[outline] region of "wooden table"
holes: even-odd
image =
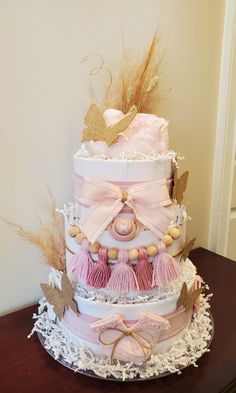
[[[30,392],[39,393],[59,393],[63,392],[72,393],[122,392],[163,393],[168,392],[182,393],[187,392],[196,393],[203,393],[236,392],[236,263],[206,250],[200,248],[191,252],[191,259],[196,264],[199,273],[208,283],[214,295],[212,299],[212,312],[215,323],[215,334],[211,348],[211,352],[204,355],[198,362],[198,368],[191,366],[182,371],[182,375],[173,375],[156,380],[141,382],[129,382],[121,383],[98,380],[81,375],[67,369],[54,360],[50,356],[40,344],[36,335],[32,339],[27,339],[27,335],[31,330],[33,322],[31,318],[33,312],[37,310],[37,306],[33,306],[0,318],[0,393],[26,393]]]

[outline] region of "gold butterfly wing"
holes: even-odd
[[[102,139],[103,140],[107,143],[108,147],[109,146],[117,139],[118,135],[118,133],[114,130],[112,129],[114,128],[108,128],[105,130],[104,131]]]
[[[201,293],[202,288],[197,288],[199,289],[196,289],[189,293],[189,295],[187,299],[185,309],[186,307],[186,311],[188,311],[192,309],[194,304],[200,295]]]
[[[84,121],[88,128],[85,128],[83,132],[82,141],[87,141],[92,140],[96,141],[103,140],[102,137],[104,130],[106,130],[106,124],[103,115],[97,105],[93,104],[92,104],[89,109],[85,117]]]
[[[101,139],[101,134],[99,130],[88,129],[84,129],[83,132],[82,138],[81,140],[82,142],[94,140],[92,141],[100,141]]]
[[[103,115],[99,109],[95,104],[92,104],[89,109],[86,116],[84,121],[88,128],[85,128],[83,132],[82,141],[92,140],[95,141],[105,141],[109,146],[117,139],[118,135],[126,129],[131,122],[135,116],[137,112],[137,108],[133,108],[131,112],[112,127],[107,127],[104,119]]]
[[[92,104],[89,109],[85,117],[84,121],[88,128],[93,129],[102,129],[106,128],[106,125],[105,120],[102,113],[96,104]]]
[[[173,173],[173,179],[174,183],[173,188],[173,199],[177,199],[176,198],[178,183],[178,171],[175,165]]]
[[[180,176],[179,181],[179,188],[181,189],[182,193],[184,193],[186,189],[188,180],[189,173],[190,172],[186,171]]]
[[[77,304],[73,298],[68,304],[68,305],[72,310],[75,314],[79,315],[79,312]]]
[[[188,178],[189,172],[187,171],[183,173],[178,180],[177,193],[177,200],[178,204],[181,204],[183,200],[183,195],[186,189],[187,185]]]
[[[137,113],[137,109],[134,109],[124,117],[117,123],[113,126],[112,125],[111,130],[117,133],[117,136],[121,133],[128,127],[135,117]]]
[[[64,271],[62,275],[61,282],[62,292],[63,302],[66,308],[70,307],[74,312],[78,314],[79,312],[77,305],[77,304],[73,298],[74,296],[74,290],[71,284],[65,271]]]
[[[177,176],[177,171],[175,171],[174,174],[174,183],[173,194],[173,198],[176,199],[177,203],[180,204],[181,204],[183,199],[183,195],[186,189],[187,185],[188,178],[189,172],[187,171],[183,173],[180,177],[179,179]]]
[[[187,298],[188,298],[188,291],[186,282],[184,282],[182,286],[179,298],[177,302],[177,309],[182,306],[185,307]]]
[[[65,300],[67,302],[72,299],[74,295],[74,291],[72,286],[68,278],[66,271],[65,270],[62,274],[61,281],[61,285],[63,297]]]
[[[61,319],[64,313],[65,306],[61,291],[60,291],[57,289],[48,284],[40,284],[40,285],[47,300],[49,304],[53,305],[53,309],[58,318]]]
[[[181,255],[181,259],[185,260],[184,261],[188,258],[189,254],[193,247],[195,243],[196,239],[196,237],[194,238],[188,242],[186,243],[184,247]]]
[[[56,303],[55,304],[53,307],[53,309],[59,320],[61,320],[62,316],[63,317],[65,309],[65,305],[64,305],[63,301],[60,301]]]
[[[60,297],[60,295],[59,291],[55,288],[54,289],[51,285],[42,283],[40,285],[47,300],[51,305],[55,305],[54,304],[56,300],[56,299]]]
[[[137,111],[134,110],[128,114],[117,123],[111,127],[109,128],[104,129],[104,133],[102,141],[103,140],[105,140],[105,141],[109,146],[117,139],[119,135],[122,135],[123,131],[127,128],[136,115]]]

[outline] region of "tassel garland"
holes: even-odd
[[[158,243],[158,251],[159,251],[158,255],[154,258],[153,263],[153,270],[152,287],[161,287],[167,284],[172,281],[176,280],[180,275],[181,274],[181,270],[180,265],[176,262],[174,258],[166,252],[166,247],[163,242],[159,242],[161,243]]]
[[[92,287],[97,289],[101,288],[105,288],[107,284],[110,277],[110,269],[108,265],[107,264],[107,249],[101,247],[98,252],[99,261],[95,264],[93,268],[89,274],[87,281],[87,284]]]
[[[78,277],[80,279],[85,282],[86,282],[88,276],[93,266],[93,263],[90,256],[89,251],[89,241],[86,239],[84,239],[79,250],[71,259],[67,265],[67,269],[68,273],[70,273],[74,272]]]
[[[129,258],[127,250],[119,250],[118,257],[118,261],[111,269],[107,262],[108,260],[108,250],[102,247],[98,250],[98,263],[93,263],[89,251],[89,241],[84,239],[79,251],[75,254],[67,264],[67,273],[74,273],[78,280],[96,289],[103,288],[122,294],[139,290],[142,291],[147,291],[154,287],[162,287],[172,281],[176,280],[181,275],[181,267],[170,254],[167,253],[165,244],[161,241],[157,243],[158,253],[154,258],[152,264],[148,260],[148,253],[146,248],[142,247],[138,249],[138,262],[134,269],[129,262]]]
[[[115,291],[122,294],[125,293],[134,291],[139,290],[139,287],[135,272],[132,267],[128,262],[128,254],[126,250],[121,249],[118,254],[118,263],[116,263],[111,272],[111,276],[106,287],[109,290]]]
[[[148,257],[147,250],[143,247],[139,249],[139,261],[136,266],[135,269],[136,276],[139,286],[140,291],[146,291],[151,289],[152,287],[152,279],[153,271],[151,263],[148,261]]]

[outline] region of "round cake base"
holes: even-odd
[[[181,374],[181,370],[191,365],[197,367],[196,362],[205,352],[208,352],[214,333],[214,325],[212,316],[209,310],[209,296],[201,295],[201,305],[199,313],[193,317],[190,327],[185,330],[184,337],[176,341],[168,352],[153,355],[143,365],[136,365],[132,363],[127,363],[117,362],[111,365],[108,358],[97,358],[90,349],[78,346],[55,322],[50,319],[50,316],[45,307],[47,304],[43,298],[40,302],[39,315],[33,315],[36,321],[29,337],[36,331],[42,345],[53,358],[66,367],[74,371],[91,377],[116,381],[140,381],[159,378],[175,373]]]

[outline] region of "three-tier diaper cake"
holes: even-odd
[[[212,323],[209,311],[209,296],[202,292],[207,286],[197,273],[196,268],[188,257],[195,240],[187,238],[186,227],[188,216],[183,200],[188,178],[188,171],[180,173],[179,166],[180,160],[177,154],[169,148],[168,123],[165,119],[145,110],[145,103],[158,86],[158,77],[150,73],[149,65],[155,38],[148,52],[149,59],[138,80],[126,88],[127,95],[122,98],[124,106],[103,107],[93,102],[87,111],[80,149],[73,157],[74,202],[65,204],[63,211],[65,230],[65,264],[61,270],[51,268],[48,283],[41,284],[44,296],[40,301],[39,312],[32,332],[38,332],[41,342],[54,358],[73,370],[104,378],[122,380],[153,378],[177,372],[191,364],[195,365],[198,358],[207,351],[212,334]]]

